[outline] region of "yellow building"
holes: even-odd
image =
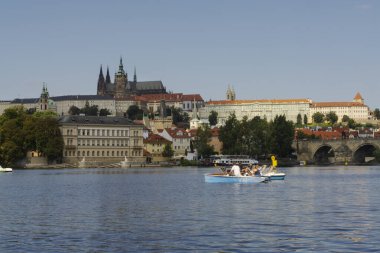
[[[145,161],[143,154],[143,125],[136,124],[124,117],[109,117],[87,116],[64,116],[59,119],[60,129],[64,140],[63,163],[73,163],[73,164],[84,161],[90,165],[97,165],[121,162],[126,157],[130,163],[141,163]]]

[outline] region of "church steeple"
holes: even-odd
[[[109,72],[109,68],[107,65],[106,81],[105,79],[106,84],[111,83],[111,81]]]
[[[120,60],[119,69],[118,71],[115,75],[115,98],[124,98],[125,96],[126,91],[126,87],[128,83],[128,78],[127,73],[124,71],[122,59],[120,56]]]
[[[105,91],[105,82],[102,68],[102,64],[100,67],[100,71],[98,80],[97,93],[99,95],[104,95]]]
[[[123,74],[124,76],[125,73],[123,67],[122,57],[120,57],[120,62],[119,67],[118,74]]]

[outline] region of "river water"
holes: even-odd
[[[215,168],[168,168],[28,170],[16,170],[12,173],[0,173],[0,252],[297,252],[380,252],[380,167],[295,167],[282,170],[288,174],[285,180],[253,185],[204,183],[204,173],[215,172]]]

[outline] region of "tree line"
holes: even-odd
[[[293,151],[291,146],[294,138],[294,126],[293,122],[286,120],[285,115],[276,116],[274,120],[269,122],[265,119],[261,119],[260,117],[254,117],[253,119],[249,119],[245,116],[242,120],[238,120],[235,114],[231,114],[225,123],[225,125],[220,128],[219,139],[223,144],[222,153],[226,155],[247,155],[258,158],[266,158],[273,154],[283,158],[290,157]],[[208,143],[211,137],[211,129],[207,126],[198,129],[194,145],[197,149],[199,156],[206,157],[213,153],[213,149]]]
[[[6,109],[0,117],[0,164],[7,166],[17,166],[20,161],[24,160],[28,151],[36,151],[46,157],[49,162],[54,161],[60,162],[62,158],[63,146],[63,139],[59,129],[58,120],[56,113],[48,111],[44,112],[35,112],[29,115],[23,106],[18,106]]]

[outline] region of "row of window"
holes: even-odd
[[[78,146],[115,146],[128,147],[129,145],[129,140],[112,140],[106,139],[108,140],[103,139],[93,140],[78,139]],[[134,140],[134,145],[138,145],[138,140]],[[70,146],[70,140],[69,138],[68,143]]]
[[[128,156],[128,151],[76,151],[65,151],[65,157],[80,157],[78,156],[87,157],[121,157]],[[129,154],[132,156],[140,156],[142,155],[142,151],[140,150],[134,150]]]
[[[114,130],[106,129],[108,130],[102,129],[78,129],[78,135],[81,136],[93,136],[120,137],[128,137],[129,135],[129,130]],[[67,129],[67,135],[73,135],[73,130],[71,129]],[[133,136],[139,136],[139,131],[133,131]]]

